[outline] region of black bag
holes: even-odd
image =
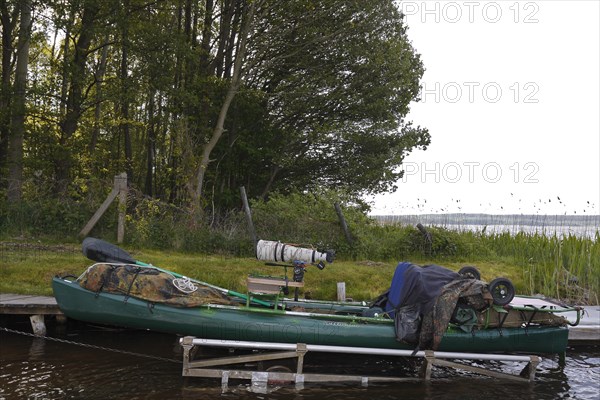
[[[411,304],[397,309],[394,315],[396,339],[399,341],[411,344],[417,344],[419,341],[419,337],[421,321],[420,304]]]

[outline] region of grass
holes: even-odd
[[[337,281],[345,281],[348,296],[361,300],[369,299],[386,290],[398,261],[410,261],[421,265],[433,263],[457,270],[464,265],[478,266],[487,282],[501,276],[511,279],[519,293],[531,295],[542,294],[575,304],[598,304],[600,295],[600,233],[597,228],[598,215],[588,215],[582,221],[568,216],[550,221],[548,233],[515,233],[524,218],[535,218],[534,222],[547,223],[546,216],[515,216],[512,233],[481,230],[455,230],[437,226],[427,226],[426,236],[414,225],[418,220],[407,223],[379,223],[368,217],[360,206],[345,206],[344,215],[354,240],[350,245],[342,231],[332,203],[337,197],[330,194],[315,196],[299,193],[286,196],[273,196],[266,202],[256,202],[252,205],[257,237],[325,249],[336,249],[339,259],[323,271],[311,267],[305,276],[306,288],[313,297],[334,298]],[[274,267],[267,267],[253,258],[253,246],[248,234],[246,218],[242,212],[230,211],[191,223],[187,213],[154,199],[136,198],[127,220],[127,248],[141,260],[234,290],[243,291],[245,278],[251,272],[276,275],[283,272]],[[80,274],[90,262],[81,255],[76,234],[92,212],[76,201],[64,204],[49,198],[25,201],[18,207],[0,207],[0,291],[50,294],[50,278],[56,274]],[[102,222],[93,230],[92,236],[114,241],[116,215],[105,215]],[[584,236],[562,235],[551,230],[559,222],[562,231],[580,232],[582,228],[587,229]],[[470,215],[454,214],[455,222],[468,222]],[[575,223],[571,229],[563,224],[569,221]],[[19,243],[4,243],[2,239]]]
[[[513,235],[506,233],[485,234],[471,231],[457,232],[435,227],[428,228],[434,240],[427,246],[422,234],[413,227],[388,225],[370,225],[357,232],[359,239],[352,248],[342,244],[336,261],[321,271],[310,266],[305,275],[305,292],[313,298],[332,299],[336,297],[337,282],[346,282],[346,295],[356,300],[370,300],[387,290],[398,261],[409,261],[419,265],[438,264],[456,271],[467,264],[478,267],[485,282],[501,276],[508,278],[514,283],[518,293],[528,295],[541,294],[574,304],[599,304],[600,284],[600,233],[593,238],[521,233]],[[83,257],[79,244],[59,244],[55,241],[34,242],[20,240],[16,242],[0,242],[0,292],[51,295],[51,278],[56,275],[80,275],[91,262]],[[226,248],[219,247],[220,241],[212,238],[215,245],[212,251],[197,252],[150,249],[135,243],[125,247],[137,259],[222,287],[245,293],[245,278],[250,273],[281,276],[284,272],[282,267],[267,266],[252,257],[225,255],[230,254]],[[288,277],[294,272],[289,267]]]
[[[0,292],[21,294],[52,295],[51,278],[57,275],[72,275],[79,276],[92,262],[82,255],[79,247],[69,246],[52,246],[35,247],[36,245],[18,247],[0,243]],[[238,258],[216,255],[194,254],[143,249],[145,250],[129,250],[134,258],[187,276],[238,292],[245,292],[245,279],[249,273],[278,276],[284,273],[284,267],[267,266],[261,261],[251,258]],[[397,262],[380,262],[337,260],[322,271],[310,265],[305,275],[305,287],[302,292],[313,298],[334,300],[336,296],[337,282],[346,282],[346,296],[359,301],[370,301],[388,289]],[[502,261],[473,263],[455,262],[440,263],[432,260],[421,259],[412,261],[420,265],[437,263],[456,271],[465,265],[475,265],[480,269],[483,279],[489,281],[498,276],[504,276],[512,280],[519,292],[526,288],[520,268]],[[288,267],[288,277],[293,275],[292,269]]]

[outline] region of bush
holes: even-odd
[[[407,261],[446,262],[500,260],[521,267],[524,280],[530,293],[548,293],[558,298],[577,298],[584,302],[597,301],[600,278],[600,234],[593,238],[547,236],[543,234],[484,233],[467,231],[460,232],[437,227],[427,227],[431,240],[413,225],[381,224],[367,217],[365,205],[353,203],[334,193],[309,194],[295,193],[287,196],[275,194],[267,201],[253,201],[251,205],[256,232],[259,239],[276,240],[305,247],[313,246],[321,250],[334,249],[340,260],[365,260],[389,262]],[[197,218],[184,210],[163,202],[130,192],[126,232],[126,243],[141,248],[168,249],[209,254],[219,254],[240,257],[254,257],[255,251],[243,210],[234,210],[214,215],[207,213]],[[78,240],[78,233],[104,199],[106,194],[95,195],[88,193],[87,200],[58,200],[45,196],[28,196],[18,205],[8,205],[3,197],[0,201],[0,236],[5,237],[40,237],[61,242]],[[99,222],[90,235],[114,242],[116,234],[117,205],[113,204]],[[334,207],[335,202],[340,203],[352,237],[352,244],[347,241]]]

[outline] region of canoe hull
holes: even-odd
[[[54,277],[53,288],[59,307],[69,318],[88,322],[212,339],[315,344],[326,345],[397,349],[412,349],[412,346],[396,341],[393,321],[367,323],[359,321],[329,319],[325,316],[315,317],[277,312],[241,307],[203,307],[181,308],[152,303],[118,294],[92,292],[80,287],[78,283]],[[568,331],[567,327],[548,327],[532,326],[527,329],[521,328],[490,329],[467,333],[460,331],[447,331],[438,350],[456,352],[563,353],[567,347]]]

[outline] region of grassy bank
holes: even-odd
[[[286,196],[271,196],[268,202],[254,201],[250,204],[257,238],[295,244],[304,247],[314,246],[321,250],[335,249],[338,260],[323,271],[312,268],[306,275],[307,290],[315,297],[334,298],[337,281],[346,281],[348,295],[356,299],[367,300],[386,290],[398,261],[410,261],[421,265],[433,263],[456,270],[465,265],[474,265],[481,269],[485,281],[501,276],[512,279],[521,294],[541,294],[579,304],[597,304],[600,296],[600,233],[587,237],[532,233],[493,233],[449,230],[439,227],[428,227],[426,235],[414,225],[381,224],[367,216],[365,207],[347,202],[330,194],[320,195],[294,194]],[[246,216],[239,210],[193,216],[184,210],[154,199],[130,197],[128,209],[125,247],[139,259],[234,290],[243,291],[246,274],[254,271],[274,275],[282,273],[253,259],[255,249],[250,238]],[[6,292],[50,294],[50,278],[57,274],[79,274],[91,263],[81,255],[77,234],[98,205],[84,202],[54,202],[44,198],[24,202],[16,207],[0,207],[0,291]],[[116,205],[105,214],[90,235],[115,243]],[[353,241],[348,243],[333,203],[343,204],[343,213]]]
[[[21,243],[1,242],[0,247],[0,293],[11,293],[52,295],[51,280],[53,276],[69,274],[79,276],[92,262],[82,255],[79,246],[71,245],[42,245],[35,243]],[[280,275],[284,273],[282,267],[267,266],[261,261],[251,258],[246,258],[143,249],[127,248],[135,259],[153,264],[187,276],[240,292],[245,292],[245,279],[250,272],[271,275]],[[346,294],[356,300],[371,300],[388,288],[397,262],[352,261],[342,259],[326,266],[325,270],[319,270],[315,267],[310,267],[305,275],[305,286],[303,293],[311,298],[335,299],[337,282],[346,282]],[[476,265],[482,273],[482,279],[489,281],[499,276],[510,278],[517,288],[517,292],[529,294],[527,276],[521,267],[503,260],[466,262],[460,261],[446,261],[442,263],[432,258],[417,258],[409,260],[421,265],[435,263],[447,267],[456,271],[465,265]],[[288,277],[293,273],[289,268]]]

